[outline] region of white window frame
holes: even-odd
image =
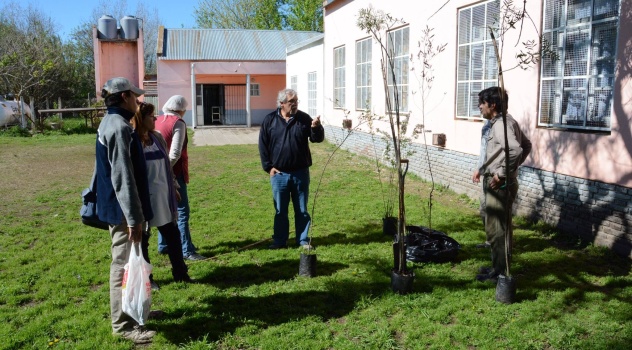
[[[455,114],[457,119],[465,119],[478,120],[482,119],[478,106],[478,93],[486,88],[498,85],[498,69],[496,56],[488,27],[496,25],[499,12],[498,1],[491,0],[459,9],[457,16],[458,20],[457,63]]]
[[[613,99],[615,86],[614,77],[616,62],[617,43],[619,31],[621,0],[605,0],[546,0],[544,4],[543,21],[543,36],[551,45],[551,49],[556,51],[560,59],[554,60],[544,56],[541,64],[540,79],[540,103],[538,117],[538,126],[581,130],[610,131]]]
[[[389,63],[387,69],[387,82],[391,104],[394,109],[395,106],[395,89],[397,89],[399,96],[399,113],[408,113],[409,89],[409,61],[410,43],[409,26],[387,32],[387,51],[393,62],[393,68]],[[394,71],[395,79],[393,80],[393,73]],[[395,111],[386,111],[390,113]]]
[[[345,72],[345,52],[346,54],[345,46],[334,48],[333,57],[334,78],[333,79],[333,104],[335,109],[340,109],[345,108],[345,87],[346,83]]]
[[[290,77],[290,88],[295,91],[297,91],[298,80],[298,76],[295,75]],[[298,92],[297,93],[298,95]]]
[[[260,96],[260,84],[256,83],[251,83],[250,86],[250,96]]]
[[[308,85],[308,114],[314,118],[317,114],[317,72],[309,72],[307,77]]]
[[[355,82],[356,86],[355,105],[356,110],[364,111],[365,110],[370,109],[371,104],[372,82],[372,37],[356,41],[356,78]]]

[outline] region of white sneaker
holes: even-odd
[[[113,334],[132,341],[136,344],[143,344],[150,343],[153,337],[155,336],[156,332],[151,330],[147,330],[142,326],[136,326],[130,330],[125,330],[118,333]]]

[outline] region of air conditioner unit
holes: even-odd
[[[438,134],[433,134],[432,143],[432,144],[436,146],[445,147],[446,143],[446,135],[442,133]]]

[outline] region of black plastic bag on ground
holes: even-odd
[[[406,246],[407,260],[413,262],[447,262],[455,259],[461,246],[457,241],[442,232],[421,226],[406,226],[407,231],[406,242]]]

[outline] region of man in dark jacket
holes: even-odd
[[[312,163],[308,140],[312,142],[322,142],[324,138],[324,129],[320,121],[320,117],[313,119],[307,114],[297,109],[298,99],[296,91],[289,89],[279,91],[277,101],[278,109],[267,115],[262,123],[259,138],[259,149],[262,167],[269,175],[272,188],[274,205],[275,209],[273,243],[269,248],[273,249],[286,248],[289,235],[288,207],[291,198],[294,207],[296,243],[306,248],[311,248],[308,235],[311,219],[308,210],[308,199],[310,178],[309,169]]]
[[[99,218],[108,223],[112,242],[111,248],[112,258],[110,269],[110,303],[113,334],[133,341],[138,344],[149,343],[156,332],[142,328],[129,316],[122,312],[122,283],[125,265],[129,259],[132,243],[141,242],[143,222],[153,217],[150,204],[145,161],[141,142],[129,122],[138,108],[138,97],[145,92],[136,87],[125,78],[111,78],[103,87],[102,93],[107,109],[107,113],[99,125],[96,146],[97,202]]]

